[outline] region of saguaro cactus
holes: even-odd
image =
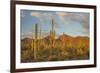
[[[50,33],[51,37],[51,43],[52,41],[51,45],[52,43],[52,48],[54,48],[55,40],[55,34],[54,25],[53,18],[52,20],[52,24],[50,25],[52,25]]]
[[[32,39],[31,50],[34,51],[34,33],[32,31]]]
[[[34,46],[34,58],[36,61],[37,56],[38,44],[38,24],[35,24],[35,33]]]

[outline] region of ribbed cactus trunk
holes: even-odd
[[[37,55],[38,45],[38,24],[35,24],[35,33],[34,46],[34,59],[36,60],[37,59]]]
[[[50,54],[50,58],[52,54],[52,50],[56,47],[54,47],[55,43],[55,36],[54,23],[52,18],[51,28],[50,33],[50,48],[51,46]]]
[[[52,40],[52,48],[54,48],[55,38],[55,34],[54,25],[53,18],[52,20],[52,30],[51,34]]]

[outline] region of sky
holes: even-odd
[[[56,33],[56,36],[58,36],[62,34],[62,33],[66,33],[65,34],[75,37],[73,36],[89,36],[89,25],[90,15],[89,13],[79,12],[69,12],[53,11],[41,11],[37,10],[39,11],[35,10],[21,10],[20,14],[21,22],[20,21],[21,25],[21,38],[31,37],[30,38],[33,36],[34,37],[35,28],[34,25],[37,24],[38,24],[38,29],[39,31],[41,27],[42,36],[44,36],[42,37],[48,36],[51,29],[52,19],[54,24],[54,29]]]

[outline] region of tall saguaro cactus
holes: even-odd
[[[51,39],[51,43],[53,49],[55,41],[55,36],[54,23],[52,18],[51,30],[50,33]]]
[[[34,58],[36,61],[37,56],[38,44],[38,24],[35,24],[35,33],[34,46]]]

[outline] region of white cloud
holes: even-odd
[[[65,21],[64,16],[66,16],[68,14],[64,12],[56,12],[56,13],[62,21],[63,23]]]
[[[31,12],[30,15],[33,16],[39,17],[41,14],[38,12]]]
[[[83,29],[84,33],[89,34],[89,14],[87,13],[81,13],[75,12],[77,13],[73,12],[53,12],[55,13],[51,12],[31,12],[30,15],[32,16],[36,16],[34,17],[38,18],[39,22],[39,24],[45,25],[46,24],[50,24],[51,27],[51,20],[54,19],[54,23],[56,28],[58,28],[60,26],[61,29],[61,26],[59,25],[64,24],[65,25],[70,24],[71,26],[71,22],[79,22],[81,25]]]
[[[56,13],[59,17],[63,23],[64,24],[68,23],[66,24],[68,24],[73,21],[78,22],[80,23],[83,29],[84,33],[89,34],[89,14],[87,13],[80,13],[76,12],[78,13],[73,12],[75,13],[71,12],[56,12]],[[71,24],[70,23],[70,25],[71,25]]]

